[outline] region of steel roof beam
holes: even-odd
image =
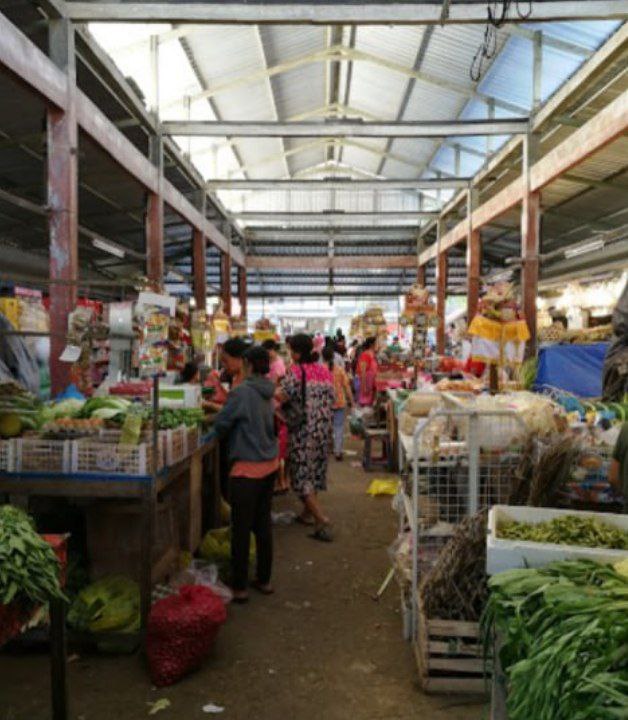
[[[433,219],[439,216],[439,212],[419,211],[395,211],[383,212],[371,211],[367,212],[349,211],[345,212],[341,211],[286,212],[282,211],[246,211],[231,214],[231,219],[240,220],[246,222],[257,221],[301,222],[311,220],[329,220],[334,221],[346,219],[353,220],[367,220],[388,219],[411,220]]]
[[[207,0],[203,2],[77,2],[68,0],[65,4],[69,18],[77,22],[197,23],[248,24],[431,24],[486,24],[486,7],[484,3],[457,3],[450,6],[447,17],[442,17],[443,2],[347,2],[323,3],[316,1],[290,3]],[[512,11],[508,18],[509,23],[604,19],[626,19],[628,15],[628,3],[624,0],[589,0],[583,3],[570,0],[548,0],[534,5],[532,16],[527,19]]]
[[[228,180],[211,180],[207,182],[207,188],[211,190],[233,190],[237,191],[262,190],[266,191],[279,190],[322,190],[377,191],[402,190],[408,191],[421,190],[455,189],[468,187],[471,178],[465,177],[439,178],[388,178],[368,180],[357,180],[348,177],[344,179],[340,178],[306,180],[282,179]]]
[[[342,120],[333,120],[322,122],[257,122],[235,121],[224,122],[214,121],[166,121],[161,124],[164,134],[176,136],[211,137],[256,137],[267,138],[308,137],[335,138],[333,137],[420,138],[466,136],[505,135],[525,133],[529,130],[528,118],[517,118],[513,119],[485,120],[421,121],[369,122]]]

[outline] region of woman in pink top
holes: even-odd
[[[288,429],[279,412],[279,402],[275,400],[275,420],[279,445],[279,470],[276,487],[275,489],[277,493],[286,493],[289,489],[289,483],[286,471],[286,462],[288,450]],[[262,347],[268,351],[270,358],[270,371],[267,377],[277,385],[279,384],[286,374],[285,364],[279,353],[280,346],[275,340],[269,339],[262,343]]]

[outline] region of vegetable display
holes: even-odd
[[[501,523],[498,529],[498,536],[502,539],[528,541],[543,543],[560,544],[623,550],[628,550],[628,533],[593,518],[579,517],[572,515],[567,515],[536,524],[514,521]]]
[[[42,405],[38,399],[15,382],[0,383],[0,437],[5,438],[19,437],[25,430],[33,430],[38,428],[40,422],[39,415]]]
[[[181,425],[185,425],[189,427],[199,424],[204,420],[204,412],[199,408],[161,408],[159,411],[159,418],[158,423],[159,429],[169,429],[178,427]]]
[[[491,652],[494,628],[497,632],[500,642],[499,659],[507,680],[507,704],[509,720],[608,720],[628,717],[628,578],[612,567],[582,560],[553,563],[541,569],[519,569],[500,573],[489,580],[490,595],[483,621],[486,652]]]
[[[46,603],[52,598],[65,598],[60,585],[59,576],[59,564],[56,556],[50,545],[39,536],[30,517],[20,509],[9,505],[0,506],[0,604],[6,605],[16,599],[36,603]]]
[[[464,519],[456,528],[453,536],[439,554],[437,560],[422,584],[420,597],[427,617],[452,620],[475,621],[479,620],[484,608],[488,592],[486,570],[486,545],[487,515],[485,511]]]

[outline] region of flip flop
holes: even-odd
[[[312,526],[315,524],[314,520],[308,520],[302,517],[301,515],[297,515],[295,518],[295,522],[306,526]]]
[[[251,586],[259,592],[264,595],[271,595],[275,592],[274,588],[268,586],[263,584],[256,580],[251,583]]]
[[[329,528],[325,526],[318,528],[315,532],[309,535],[310,538],[323,542],[329,543],[333,541],[333,536]]]
[[[235,604],[241,604],[239,605],[247,604],[249,601],[249,596],[247,595],[248,596],[234,597],[232,598],[232,602]]]

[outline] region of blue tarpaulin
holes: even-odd
[[[536,387],[547,385],[565,390],[580,397],[600,397],[602,393],[602,376],[604,360],[609,343],[595,343],[583,345],[554,345],[542,348],[539,351]]]

